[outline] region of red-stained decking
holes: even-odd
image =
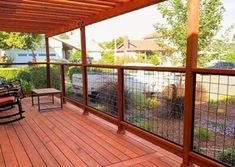
[[[159,167],[180,166],[181,158],[174,155],[144,140],[129,133],[122,135],[116,134],[117,127],[108,123],[105,121],[92,115],[86,116],[82,115],[81,109],[76,107],[69,103],[65,104],[63,110],[52,110],[44,111],[39,113],[35,107],[31,107],[31,100],[27,98],[23,100],[23,105],[26,110],[24,114],[26,118],[15,123],[0,126],[0,166],[9,166],[7,167],[20,166],[24,167],[31,166],[36,166],[40,167],[47,166],[82,166],[89,166],[94,167],[99,166],[126,167],[124,166],[143,167]]]

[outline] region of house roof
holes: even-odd
[[[44,34],[48,36],[52,36],[56,35],[75,29],[101,21],[110,18],[157,3],[163,1],[161,0],[104,0],[42,0],[0,0],[0,31],[17,32],[24,32]]]
[[[150,39],[148,40],[153,39],[154,39],[161,36],[161,34],[157,32],[155,32],[150,34],[149,34],[144,37],[145,40]]]
[[[117,52],[137,52],[154,51],[164,51],[165,49],[157,45],[155,40],[144,40],[146,39],[140,40],[131,40],[125,39],[128,40],[127,44],[125,44],[125,42],[121,45],[118,47]],[[128,46],[125,46],[126,45]]]

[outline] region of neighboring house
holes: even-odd
[[[97,61],[101,59],[101,52],[104,50],[93,40],[88,40],[90,41],[87,41],[86,45],[89,58],[90,56],[93,60]]]
[[[60,36],[56,36],[49,39],[50,55],[50,59],[53,60],[64,60],[62,61],[68,60],[73,52],[77,50],[81,50],[80,42],[80,38],[76,36],[72,38],[68,39],[62,39],[58,37]],[[45,42],[44,38],[43,38],[39,47],[35,51],[18,49],[13,49],[7,50],[3,52],[0,52],[0,56],[2,55],[11,56],[14,58],[14,62],[16,63],[23,62],[33,62],[34,60],[33,53],[36,57],[36,61],[45,61],[46,59],[46,53]],[[101,57],[102,48],[98,46],[98,44],[93,40],[91,41],[87,41],[87,52],[89,57],[94,60],[98,60],[102,58]]]
[[[32,52],[31,50],[14,49],[6,50],[5,53],[6,56],[10,56],[14,57],[14,62],[32,62],[33,60],[33,52],[36,57],[36,60],[39,61],[45,61],[46,59],[46,53],[45,42],[43,39],[38,49]],[[51,59],[62,59],[63,57],[63,44],[59,41],[53,38],[49,38],[50,56]]]
[[[159,37],[159,34],[155,33],[145,36],[143,39],[137,40],[130,40],[126,35],[124,38],[123,44],[120,45],[117,49],[117,56],[121,56],[126,55],[134,57],[139,53],[143,53],[147,55],[151,54],[155,52],[157,52],[161,54],[164,54],[166,50],[163,48],[157,45],[155,37]]]

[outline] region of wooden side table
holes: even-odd
[[[50,109],[61,108],[62,110],[63,106],[63,96],[61,91],[54,88],[44,88],[42,89],[34,89],[31,91],[32,105],[32,106],[36,105],[34,103],[34,97],[37,97],[38,104],[37,102],[38,107],[38,111]],[[41,108],[41,105],[44,104],[40,102],[40,97],[43,96],[48,96],[51,95],[52,97],[52,104],[54,104],[54,95],[60,95],[60,104],[59,108],[58,106],[43,108]]]

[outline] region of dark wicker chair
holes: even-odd
[[[22,108],[21,100],[20,95],[20,93],[21,89],[11,90],[8,85],[4,85],[4,87],[1,87],[0,90],[0,114],[1,112],[0,119],[0,124],[5,124],[17,121],[24,118],[25,117],[21,114],[25,111]],[[17,106],[18,108],[18,112],[15,112],[12,110],[14,106]],[[8,112],[14,112],[9,114]]]

